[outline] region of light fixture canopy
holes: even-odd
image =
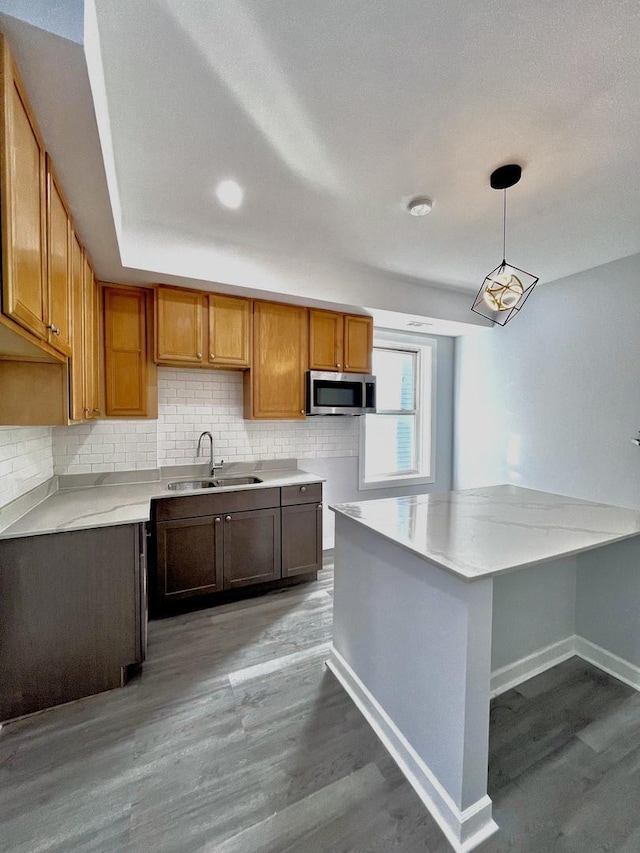
[[[503,214],[503,261],[486,276],[472,306],[471,310],[499,325],[504,326],[523,306],[539,279],[532,274],[506,262],[506,190],[517,183],[520,179],[522,170],[518,164],[507,164],[493,171],[489,180],[492,188],[504,191]]]

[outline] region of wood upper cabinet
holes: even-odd
[[[245,298],[206,293],[199,291],[160,285],[156,287],[156,363],[174,366],[246,368],[250,365],[251,318],[251,301]]]
[[[310,309],[310,369],[341,372],[370,373],[373,342],[373,322],[371,317],[352,315],[344,315],[340,313]]]
[[[367,374],[371,372],[372,364],[373,334],[373,318],[364,316],[345,315],[344,320],[344,370],[348,372],[363,373]]]
[[[308,363],[308,312],[306,308],[269,302],[255,301],[253,315],[253,356],[251,369],[244,377],[244,398],[245,418],[278,419],[303,419],[305,415],[305,374]]]
[[[105,417],[157,417],[156,368],[149,358],[149,323],[153,293],[148,289],[125,286],[104,286],[102,287],[103,301],[105,405]]]
[[[215,366],[250,367],[251,301],[244,298],[222,295],[208,295],[208,362]]]
[[[70,407],[70,421],[80,421],[86,419],[85,408],[85,380],[84,376],[85,368],[84,332],[85,314],[84,283],[84,253],[76,233],[72,228],[70,246],[72,309],[72,349],[69,363]]]
[[[2,312],[41,340],[47,340],[46,223],[45,150],[21,82],[5,40],[0,36],[2,97],[0,154],[2,219]]]
[[[83,350],[84,368],[83,372],[84,386],[84,417],[89,420],[99,418],[101,413],[100,408],[100,389],[99,328],[99,305],[97,287],[92,267],[85,254],[83,261]]]
[[[71,355],[72,347],[72,271],[70,255],[71,222],[55,178],[49,157],[47,156],[47,269],[48,290],[47,319],[48,343],[66,355]]]
[[[207,295],[201,292],[159,285],[156,289],[156,359],[157,363],[201,366],[205,352],[204,321]]]
[[[310,369],[335,372],[341,372],[343,368],[343,353],[344,323],[343,314],[319,310],[310,309],[310,330],[309,334],[310,350]]]

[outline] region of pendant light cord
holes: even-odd
[[[506,261],[506,222],[507,200],[507,191],[505,187],[504,191],[503,202],[503,265]]]

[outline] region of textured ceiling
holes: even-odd
[[[623,0],[430,0],[292,0],[200,2],[196,0],[101,0],[96,7],[108,123],[124,239],[143,266],[145,243],[160,272],[176,272],[170,259],[179,257],[185,274],[221,280],[230,280],[226,266],[250,258],[270,264],[335,262],[421,281],[473,288],[501,258],[502,197],[488,187],[488,172],[505,161],[523,164],[523,180],[509,194],[508,259],[548,281],[640,251],[640,64],[637,58],[640,29],[640,4]],[[245,188],[245,204],[235,212],[220,207],[213,192],[217,182],[232,176]],[[431,196],[436,203],[430,216],[418,220],[403,212],[402,201],[417,192]]]

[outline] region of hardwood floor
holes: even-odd
[[[142,674],[124,689],[86,699],[5,726],[0,733],[0,850],[4,853],[121,853],[350,853],[445,853],[451,847],[341,687],[324,666],[331,632],[332,576],[330,566],[316,583],[150,624],[149,655]],[[640,849],[640,694],[575,658],[499,697],[492,705],[490,787],[499,833],[478,849],[483,853],[593,853],[604,850],[637,853]]]

